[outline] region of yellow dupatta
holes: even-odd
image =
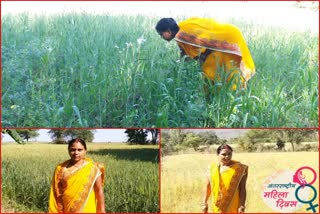
[[[213,212],[222,213],[237,213],[240,205],[239,185],[241,180],[245,174],[247,170],[247,166],[236,161],[232,161],[232,164],[224,171],[220,173],[220,166],[215,164],[211,165],[210,169],[211,179],[210,178],[211,184],[211,191],[213,195]]]
[[[69,162],[69,160],[61,164],[56,167],[52,181],[50,192],[49,205],[49,212],[52,213],[71,213],[69,212],[96,213],[96,200],[94,190],[94,184],[97,179],[100,175],[104,183],[104,172],[105,170],[103,165],[98,163],[93,162],[90,158],[86,158],[84,165],[74,171],[70,172],[66,168]]]
[[[215,76],[216,66],[226,65],[226,69],[231,69],[233,65],[234,65],[240,69],[243,81],[248,81],[255,73],[255,66],[249,50],[241,32],[236,26],[230,24],[220,23],[213,19],[199,18],[191,18],[179,23],[179,32],[176,34],[175,39],[180,47],[184,50],[187,55],[193,58],[200,56],[200,54],[205,52],[206,48],[213,51],[207,58],[202,67],[206,76],[213,80]]]

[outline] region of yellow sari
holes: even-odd
[[[205,53],[207,49],[212,51],[206,58],[202,66],[203,71],[208,78],[212,80],[219,78],[216,72],[218,67],[222,67],[226,71],[230,72],[227,81],[229,81],[235,73],[241,73],[241,81],[244,86],[249,79],[255,74],[255,66],[249,50],[241,32],[236,26],[230,24],[220,23],[213,19],[199,18],[191,18],[179,23],[179,32],[176,34],[175,39],[180,47],[186,54],[192,58],[196,58]]]
[[[211,192],[213,196],[213,213],[237,213],[240,205],[239,185],[241,180],[246,173],[248,167],[240,162],[232,161],[232,164],[224,171],[220,173],[220,166],[215,164],[211,165],[210,170],[210,174]]]
[[[54,173],[53,177],[50,191],[49,206],[49,212],[52,213],[73,213],[77,212],[86,213],[96,213],[96,199],[94,189],[94,185],[97,178],[101,176],[103,183],[104,181],[104,172],[105,170],[102,164],[93,162],[90,158],[86,158],[84,164],[79,168],[71,172],[65,168],[69,165],[69,160],[62,163],[57,166]]]

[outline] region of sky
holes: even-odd
[[[283,27],[295,31],[310,30],[315,33],[319,32],[319,16],[318,11],[314,11],[307,9],[295,7],[297,3],[293,1],[203,1],[1,1],[1,15],[12,14],[17,14],[25,12],[36,14],[46,14],[46,15],[66,13],[70,12],[99,14],[126,15],[141,15],[153,17],[171,17],[176,18],[180,16],[188,16],[186,17],[198,16],[215,18],[222,21],[227,21],[231,18],[245,20],[257,24],[274,25]],[[305,5],[311,3],[302,3]]]
[[[94,133],[94,138],[93,142],[126,142],[127,140],[126,134],[124,133],[125,129],[94,129],[96,130]],[[51,142],[51,139],[47,132],[50,130],[48,129],[40,129],[38,133],[41,134],[36,139],[37,142]],[[3,134],[2,142],[12,142],[13,140],[9,135],[5,134],[4,136]]]
[[[127,137],[125,133],[123,132],[127,129],[93,129],[95,130],[94,134],[94,138],[93,142],[99,143],[100,142],[125,142],[127,141]],[[223,139],[229,139],[234,137],[238,137],[242,135],[250,129],[184,129],[187,130],[194,130],[198,132],[210,131],[210,130],[215,132],[218,136],[219,137]],[[38,142],[50,142],[52,141],[50,137],[47,132],[50,130],[48,129],[40,129],[38,133],[40,134],[35,140]],[[5,134],[4,136],[3,134],[2,142],[12,142],[13,140],[9,135]],[[147,137],[150,138],[150,135]]]

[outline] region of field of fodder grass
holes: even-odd
[[[179,213],[183,212],[188,213],[200,213],[203,200],[205,185],[205,180],[209,164],[218,162],[215,154],[184,154],[182,155],[166,156],[161,163],[161,212],[170,213]],[[257,213],[261,212],[266,213],[274,212],[263,200],[261,195],[263,190],[263,183],[268,177],[281,170],[287,170],[294,171],[303,166],[310,166],[318,172],[319,162],[319,152],[280,152],[272,153],[267,152],[265,153],[237,153],[233,154],[233,159],[248,165],[248,177],[246,187],[247,191],[246,212],[251,213]],[[297,212],[306,212],[307,205],[304,204]],[[313,185],[317,190],[319,186],[319,174],[317,180]],[[319,200],[319,195],[313,202],[316,204]],[[211,212],[211,203],[210,201],[209,206],[209,212]]]
[[[256,65],[256,74],[250,81],[246,90],[240,91],[230,91],[227,85],[217,81],[207,89],[212,93],[207,97],[203,86],[205,81],[198,62],[194,61],[185,62],[179,59],[179,51],[174,41],[168,43],[160,38],[154,28],[159,19],[139,16],[119,16],[70,13],[52,16],[21,14],[16,16],[6,15],[2,17],[2,123],[4,127],[179,127],[318,127],[318,36],[308,32],[291,32],[281,28],[257,25],[239,20],[230,22],[239,26],[244,35]],[[179,21],[186,17],[175,17]]]
[[[87,156],[91,158],[95,161],[104,163],[106,169],[106,173],[104,189],[106,208],[106,212],[155,212],[159,211],[159,179],[158,146],[134,146],[111,144],[88,144],[88,149]],[[5,143],[2,147],[2,196],[5,200],[8,212],[25,212],[47,212],[48,206],[48,199],[51,181],[53,174],[56,165],[68,159],[67,145],[37,144],[15,145]]]

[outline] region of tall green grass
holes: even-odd
[[[95,161],[103,163],[106,168],[106,173],[104,189],[106,208],[107,212],[159,212],[159,179],[158,148],[155,146],[131,146],[111,144],[89,144],[87,156],[91,158]],[[63,145],[37,144],[30,144],[26,145],[2,145],[2,197],[14,201],[17,207],[12,207],[15,211],[34,212],[46,212],[48,208],[48,199],[51,181],[53,174],[56,165],[68,159],[67,146]],[[18,210],[22,207],[28,210]]]
[[[248,89],[241,91],[230,91],[227,84],[216,84],[209,87],[211,91],[209,98],[204,89],[204,79],[199,65],[196,61],[187,62],[179,61],[178,48],[174,41],[168,43],[160,39],[154,29],[157,19],[138,16],[124,16],[92,15],[84,14],[65,14],[53,16],[34,16],[26,14],[15,16],[9,15],[2,17],[2,121],[4,127],[180,127],[318,127],[318,36],[307,32],[290,32],[280,28],[273,28],[240,21],[233,21],[243,32],[256,65],[256,74],[249,83]],[[145,39],[145,43],[139,44],[139,38]]]

